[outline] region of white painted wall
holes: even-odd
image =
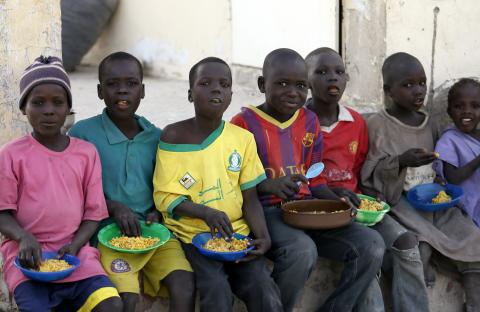
[[[90,52],[85,56],[83,62],[89,64],[97,65],[102,58],[112,52],[122,50],[133,53],[143,61],[152,75],[157,76],[166,76],[176,78],[184,78],[188,76],[188,71],[193,64],[202,58],[215,55],[231,62],[231,40],[230,3],[226,0],[205,0],[201,1],[179,0],[121,0],[119,6],[107,28]]]
[[[429,80],[434,79],[434,89],[446,80],[463,77],[480,76],[480,64],[478,60],[480,56],[480,37],[477,32],[480,27],[480,2],[476,0],[424,0],[420,1],[414,0],[406,0],[402,1],[387,1],[387,18],[386,49],[387,55],[400,51],[404,51],[415,55],[423,64]],[[432,57],[432,45],[434,33],[434,19],[437,14],[436,38],[435,49]],[[432,60],[434,60],[434,66],[432,71]],[[435,8],[438,8],[438,13],[435,13]]]
[[[149,73],[155,76],[162,76],[186,79],[191,66],[202,58],[209,56],[218,56],[231,63],[257,67],[261,67],[264,58],[269,51],[281,47],[290,47],[304,55],[315,48],[326,45],[338,49],[338,0],[298,0],[294,2],[289,0],[204,0],[200,1],[182,0],[122,0],[109,25],[90,52],[83,58],[83,63],[97,65],[102,58],[111,52],[122,50],[133,53],[144,62]]]
[[[338,0],[299,0],[295,1],[287,0],[232,0],[232,63],[243,65],[261,67],[265,56],[274,49],[284,47],[292,48],[304,56],[318,47],[327,46],[338,50],[339,27]]]

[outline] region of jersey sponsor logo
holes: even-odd
[[[354,155],[357,153],[358,147],[358,141],[353,141],[349,143],[348,148],[350,153]]]
[[[309,147],[313,144],[315,135],[313,134],[315,133],[307,132],[302,140],[302,143],[305,147]]]
[[[186,172],[179,181],[179,182],[184,188],[188,189],[196,183],[196,181],[190,173]]]
[[[123,273],[130,272],[131,270],[129,263],[125,260],[120,258],[117,258],[111,262],[111,271],[115,273]]]
[[[289,175],[297,174],[301,174],[305,175],[305,164],[301,164],[299,167],[295,166],[296,165],[282,167],[275,169],[270,167],[266,167],[265,170],[266,174],[268,178],[275,178],[284,176]]]
[[[240,171],[241,165],[241,156],[235,149],[234,152],[229,156],[228,160],[229,166],[226,168],[231,171],[236,172]]]

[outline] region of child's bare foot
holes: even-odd
[[[425,283],[427,287],[434,287],[436,280],[436,273],[434,268],[430,262],[431,254],[432,254],[432,250],[431,246],[424,242],[420,242],[419,245],[420,256],[422,261],[424,273],[424,277]]]

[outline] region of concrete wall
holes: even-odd
[[[480,24],[478,18],[480,11],[477,0],[360,0],[344,0],[343,39],[343,50],[351,80],[347,88],[346,95],[355,105],[379,108],[382,101],[381,78],[381,66],[385,57],[395,52],[404,51],[416,56],[423,64],[427,75],[429,90],[428,105],[430,110],[443,113],[445,104],[444,97],[445,89],[449,87],[453,80],[463,77],[480,77],[480,63],[475,61],[480,55],[480,39],[476,32]]]
[[[60,5],[59,0],[26,0],[10,1],[0,0],[0,124],[0,146],[14,138],[26,133],[28,128],[26,120],[19,111],[17,103],[19,92],[18,81],[25,67],[41,54],[61,56],[61,36]]]
[[[96,44],[84,59],[84,63],[97,64],[103,57],[112,52],[120,50],[131,52],[144,61],[147,71],[154,76],[167,76],[173,78],[185,78],[191,65],[197,60],[210,55],[216,55],[230,62],[232,53],[231,46],[230,2],[225,0],[212,0],[197,2],[186,0],[167,0],[163,1],[149,0],[144,0],[140,2],[136,0],[122,0],[110,23]]]

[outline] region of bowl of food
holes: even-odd
[[[67,277],[73,273],[80,265],[80,259],[75,256],[68,254],[64,254],[62,258],[58,258],[58,252],[42,251],[42,257],[40,266],[38,270],[21,266],[18,257],[14,260],[14,264],[28,279],[44,282],[49,282],[61,280]]]
[[[418,185],[408,191],[407,195],[407,199],[412,206],[420,210],[433,212],[447,209],[457,205],[463,197],[463,189],[459,186],[451,184],[447,184],[444,186],[434,183],[427,184]]]
[[[246,256],[248,252],[254,249],[254,246],[248,243],[252,240],[248,236],[242,235],[238,233],[234,233],[232,239],[227,240],[218,233],[213,237],[210,232],[205,232],[195,235],[192,240],[192,243],[199,251],[203,256],[220,261],[236,261]]]
[[[301,200],[288,202],[282,205],[282,214],[284,222],[290,226],[302,229],[329,229],[336,228],[348,225],[352,221],[351,211],[351,207],[346,203],[342,201],[332,200],[327,200],[314,199],[310,200]]]
[[[360,200],[360,206],[358,207],[356,216],[355,220],[358,222],[368,226],[372,226],[381,221],[384,217],[386,213],[390,210],[390,206],[386,203],[382,201],[382,202],[377,201],[375,198],[361,194],[357,194]]]
[[[120,252],[136,254],[145,253],[157,248],[167,242],[170,238],[170,232],[166,227],[158,223],[153,223],[149,225],[142,221],[140,221],[141,231],[142,236],[134,237],[129,237],[122,234],[120,229],[116,223],[113,223],[102,228],[98,234],[98,239],[100,243],[109,248]]]

